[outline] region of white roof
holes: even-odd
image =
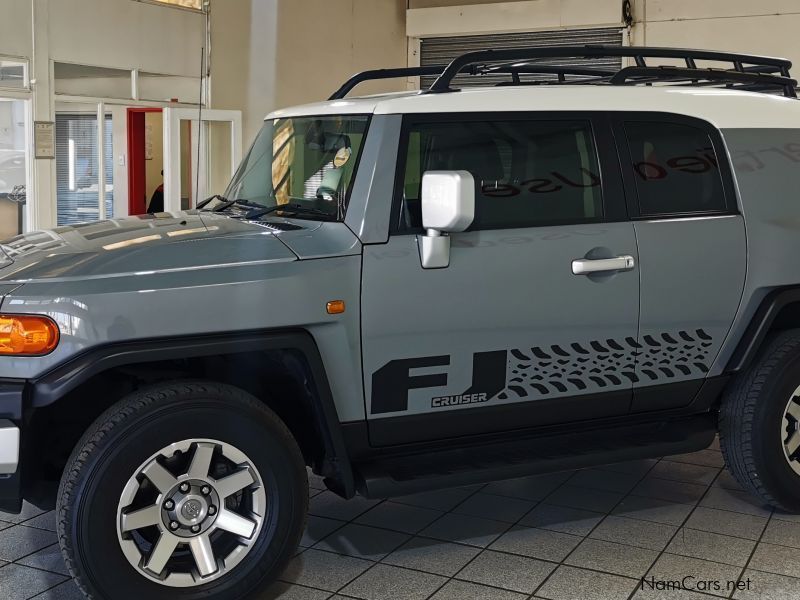
[[[542,111],[644,111],[667,112],[701,118],[720,128],[800,128],[800,100],[762,93],[704,87],[580,85],[549,85],[490,88],[473,88],[451,93],[427,94],[416,92],[405,92],[322,102],[283,109],[271,113],[267,118],[277,118],[333,114],[399,114],[422,113]]]

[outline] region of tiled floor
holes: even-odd
[[[699,453],[420,494],[381,502],[358,498],[345,502],[326,490],[318,478],[311,476],[311,513],[302,546],[279,584],[262,600],[280,599],[449,600],[699,600],[723,597],[739,600],[799,600],[800,592],[800,517],[782,514],[760,505],[740,489],[722,467],[722,458],[716,447]],[[53,515],[28,507],[20,517],[0,516],[0,599],[79,599],[79,593],[64,571],[56,543]],[[644,580],[658,587],[687,578],[694,591],[653,589]],[[728,581],[739,583],[739,589],[725,589]]]

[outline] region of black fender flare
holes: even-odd
[[[226,354],[244,353],[267,350],[291,350],[299,353],[307,360],[312,376],[312,407],[322,436],[327,458],[337,475],[331,483],[336,492],[348,498],[355,494],[355,481],[343,437],[340,423],[324,364],[313,336],[304,329],[281,330],[267,330],[152,339],[109,344],[91,348],[28,382],[27,406],[35,409],[51,405],[92,377],[113,368],[138,363],[155,362],[179,358],[196,358]]]
[[[735,350],[726,366],[726,372],[731,373],[741,372],[747,368],[756,356],[776,319],[782,309],[791,304],[796,303],[800,304],[800,287],[790,287],[771,290],[762,300],[739,341]]]

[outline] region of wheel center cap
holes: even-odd
[[[180,523],[185,526],[191,526],[199,524],[204,520],[208,513],[208,504],[204,498],[196,496],[187,496],[176,505],[176,515]]]
[[[202,511],[202,507],[201,503],[197,500],[192,499],[186,502],[182,508],[182,513],[185,518],[189,520],[196,519],[200,515]]]

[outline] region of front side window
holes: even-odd
[[[307,117],[278,119],[267,121],[236,173],[224,196],[230,200],[237,200],[269,208],[278,205],[290,205],[306,210],[301,213],[303,217],[314,214],[339,219],[343,218],[369,120],[367,116],[347,115],[342,116]]]
[[[718,160],[711,140],[707,132],[697,127],[676,123],[644,122],[635,121],[624,123],[633,165],[633,177],[638,193],[640,213],[642,217],[674,216],[723,212],[727,209]]]
[[[476,216],[470,230],[528,227],[597,221],[603,218],[600,170],[591,126],[588,121],[498,120],[497,121],[427,122],[414,124],[409,127],[406,139],[407,152],[401,202],[400,231],[416,230],[422,226],[420,194],[422,177],[427,170],[466,170],[474,176],[476,187]]]

